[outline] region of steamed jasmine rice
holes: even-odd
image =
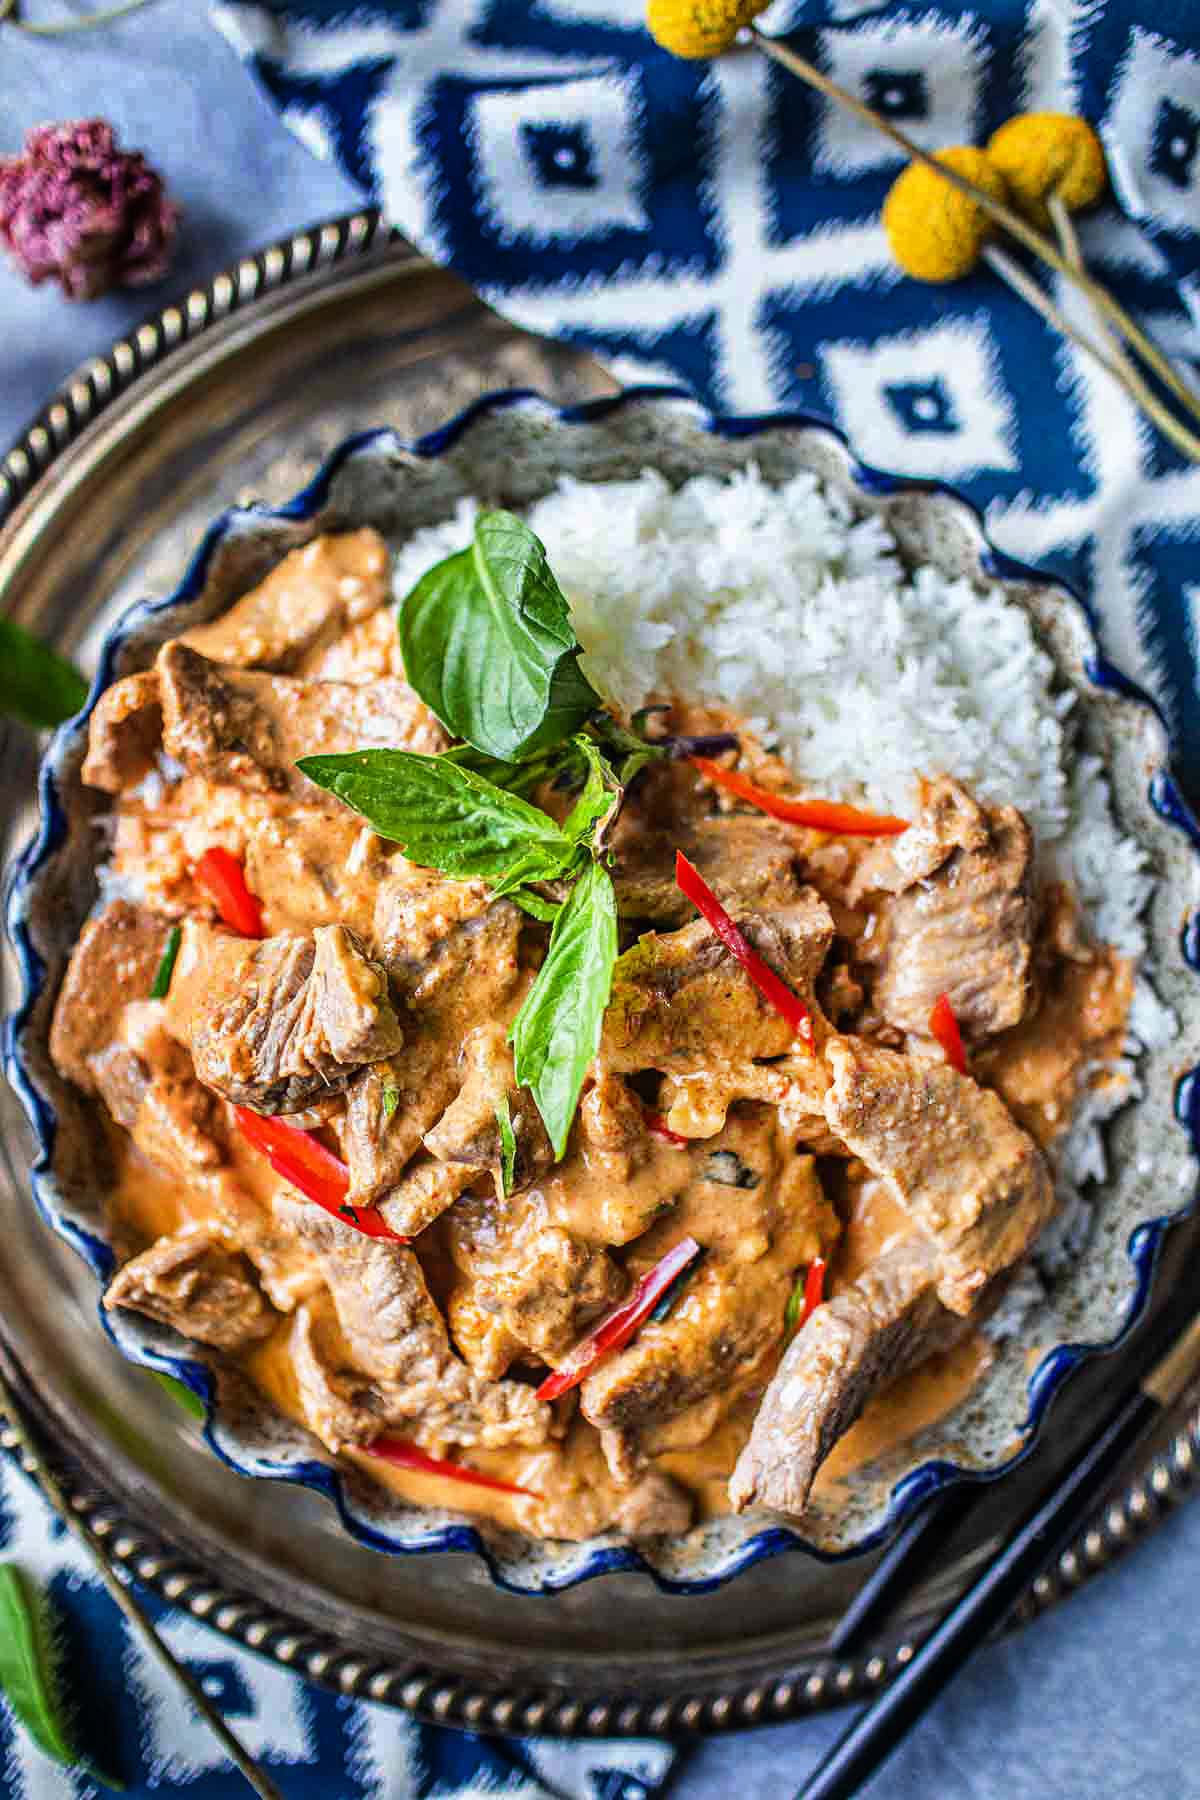
[[[856,516],[848,500],[803,472],[775,489],[752,468],[725,479],[696,477],[676,491],[651,470],[632,481],[594,485],[568,479],[526,513],[570,602],[588,679],[627,715],[654,696],[676,695],[729,706],[795,770],[798,790],[900,813],[913,810],[918,776],[949,771],[989,803],[1017,805],[1033,826],[1042,874],[1072,880],[1092,932],[1131,958],[1146,950],[1140,917],[1152,888],[1143,848],[1116,826],[1103,765],[1073,748],[1070,712],[1074,696],[1056,685],[1053,661],[1038,645],[1028,615],[996,586],[948,578],[932,567],[907,568],[883,519]],[[1126,1055],[1098,1070],[1058,1148],[1056,1176],[1064,1204],[1040,1247],[1047,1274],[1076,1256],[1086,1240],[1090,1208],[1079,1189],[1106,1175],[1103,1123],[1138,1093],[1136,1057],[1144,1045],[1165,1042],[1175,1024],[1140,972]],[[395,585],[401,600],[432,563],[468,543],[477,503],[464,499],[452,520],[415,534],[396,558]],[[1035,1275],[1018,1284],[992,1327],[1007,1336],[1043,1291]]]

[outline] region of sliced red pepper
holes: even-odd
[[[679,1274],[702,1250],[695,1238],[684,1238],[662,1257],[659,1262],[639,1279],[631,1297],[612,1312],[570,1352],[562,1365],[545,1379],[537,1390],[538,1400],[553,1400],[578,1385],[605,1356],[624,1347],[644,1322]]]
[[[430,1455],[404,1439],[384,1435],[376,1438],[365,1446],[366,1453],[400,1468],[443,1477],[463,1483],[517,1496],[540,1498],[533,1491],[460,1464]]]
[[[213,900],[224,923],[244,937],[260,939],[265,936],[260,903],[247,887],[242,863],[231,851],[219,846],[214,846],[205,851],[195,864],[194,877]]]
[[[930,1033],[942,1047],[947,1063],[961,1074],[967,1074],[967,1060],[959,1026],[947,994],[943,993],[938,997],[931,1011],[929,1022]]]
[[[391,1230],[376,1207],[350,1206],[346,1198],[349,1188],[349,1171],[346,1165],[308,1132],[277,1117],[264,1117],[243,1106],[234,1106],[233,1111],[241,1134],[265,1156],[273,1170],[316,1204],[367,1237],[405,1243],[409,1240]]]
[[[677,850],[675,870],[677,884],[686,897],[694,904],[730,952],[741,964],[762,995],[790,1024],[796,1037],[813,1050],[811,1014],[804,1003],[751,947],[728,913],[696,869],[681,852]]]
[[[706,757],[694,756],[689,760],[705,777],[768,814],[785,821],[836,835],[878,837],[898,835],[909,828],[909,822],[893,815],[877,814],[850,805],[818,799],[788,798],[761,787],[736,770],[730,770]]]
[[[646,1111],[644,1116],[647,1129],[653,1135],[678,1148],[687,1148],[691,1141],[685,1136],[672,1130],[667,1124],[663,1116],[657,1112]]]
[[[797,1282],[789,1298],[785,1312],[785,1334],[790,1337],[801,1328],[824,1299],[824,1287],[827,1265],[823,1258],[817,1257],[809,1267],[803,1282]]]

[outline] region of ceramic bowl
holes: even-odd
[[[563,474],[590,481],[628,478],[651,466],[675,484],[696,473],[725,474],[753,461],[773,484],[806,467],[849,495],[856,510],[884,514],[907,559],[975,580],[1001,581],[1030,616],[1065,685],[1074,689],[1080,738],[1107,761],[1120,823],[1148,847],[1158,880],[1146,920],[1155,987],[1180,1020],[1178,1037],[1140,1062],[1141,1098],[1109,1128],[1109,1175],[1096,1191],[1096,1218],[1086,1253],[1057,1279],[1020,1339],[999,1346],[992,1366],[962,1405],[900,1449],[820,1490],[803,1525],[762,1514],[706,1522],[683,1537],[636,1547],[608,1535],[580,1544],[538,1544],[446,1512],[413,1508],[357,1473],[336,1467],[304,1429],[277,1415],[214,1355],[134,1312],[97,1315],[122,1355],[183,1380],[205,1403],[207,1442],[234,1470],[260,1480],[297,1482],[327,1495],[353,1537],[384,1552],[476,1551],[499,1583],[518,1593],[548,1593],[617,1569],[644,1569],[668,1592],[697,1593],[727,1580],[756,1560],[797,1544],[827,1558],[871,1549],[928,1493],[955,1481],[998,1477],[1030,1448],[1055,1392],[1080,1361],[1117,1342],[1145,1309],[1164,1226],[1191,1202],[1196,1176],[1200,999],[1190,918],[1200,841],[1168,769],[1169,743],[1161,720],[1145,696],[1104,661],[1086,607],[1059,583],[1014,563],[991,547],[972,508],[946,489],[864,468],[830,428],[795,414],[719,419],[670,390],[634,390],[615,398],[559,410],[529,392],[496,393],[412,444],[384,428],[346,441],[302,492],[280,509],[234,508],[211,525],[175,593],[127,611],[105,640],[86,709],[53,737],[40,771],[40,829],[13,869],[7,919],[22,978],[19,1003],[6,1028],[6,1065],[37,1138],[32,1190],[47,1224],[79,1252],[96,1276],[97,1296],[114,1269],[95,1151],[97,1127],[91,1104],[57,1078],[47,1054],[48,1021],[65,962],[96,896],[97,819],[109,801],[79,783],[89,715],[100,693],[118,677],[149,665],[162,641],[218,614],[291,550],[322,531],[372,524],[394,543],[449,514],[463,493],[520,510],[551,489]]]

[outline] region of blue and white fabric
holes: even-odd
[[[669,1747],[654,1742],[504,1742],[418,1723],[403,1712],[318,1690],[269,1660],[238,1648],[208,1627],[141,1594],[165,1639],[289,1800],[526,1800],[648,1800],[659,1791],[674,1758]],[[129,1800],[242,1800],[250,1791],[177,1686],[145,1650],[100,1582],[89,1557],[10,1458],[0,1454],[0,1558],[13,1562],[48,1595],[63,1626],[59,1645],[65,1687],[75,1714],[75,1741],[97,1767],[123,1782]],[[0,1792],[6,1800],[104,1800],[110,1790],[50,1762],[0,1704]]]
[[[718,411],[754,412],[791,404],[834,418],[863,460],[894,471],[953,482],[983,509],[999,547],[1068,576],[1095,600],[1111,655],[1164,702],[1190,762],[1200,756],[1198,673],[1200,474],[1147,425],[1116,384],[986,271],[943,289],[913,283],[888,258],[879,206],[902,161],[889,142],[746,47],[713,62],[683,63],[658,50],[644,29],[644,0],[232,0],[213,15],[298,135],[320,155],[335,160],[409,237],[520,323],[591,348],[623,379],[683,381]],[[978,142],[1019,109],[1080,112],[1103,132],[1119,198],[1083,224],[1085,257],[1179,359],[1200,351],[1200,12],[1193,0],[1001,0],[873,5],[867,0],[776,0],[761,22],[929,147]],[[1080,304],[1055,280],[1054,294],[1073,317]]]

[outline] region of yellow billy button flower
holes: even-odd
[[[894,258],[907,273],[926,282],[948,282],[967,275],[976,265],[994,226],[978,203],[922,164],[912,163],[900,175],[891,188],[883,208],[883,221]],[[936,160],[966,177],[999,201],[1008,198],[1005,180],[985,152],[972,147],[955,147],[937,153]]]
[[[1070,213],[1088,207],[1100,199],[1107,188],[1107,172],[1103,148],[1097,134],[1087,122],[1073,115],[1044,112],[1016,115],[995,131],[988,145],[989,159],[1006,179],[1014,205],[1033,223],[1046,230],[1050,222],[1046,201],[1055,194]]]
[[[732,46],[739,32],[764,10],[770,0],[648,0],[647,23],[649,31],[659,45],[678,57],[690,59],[712,58],[721,54]]]

